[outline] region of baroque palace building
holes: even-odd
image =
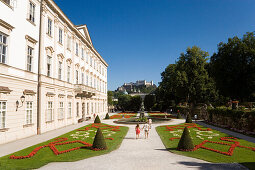
[[[62,127],[84,121],[96,115],[103,116],[107,113],[107,64],[93,46],[88,30],[86,25],[74,25],[57,5],[53,0],[0,0],[0,144],[53,130]]]

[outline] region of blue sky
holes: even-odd
[[[160,74],[168,64],[175,63],[181,52],[185,52],[187,47],[197,45],[203,50],[208,51],[210,55],[217,51],[217,44],[222,41],[226,42],[229,37],[237,36],[240,37],[247,32],[255,31],[255,0],[77,0],[73,1],[63,0],[54,0],[75,25],[86,24],[89,30],[94,46],[103,57],[109,65],[108,70],[108,90],[114,90],[125,82],[129,82],[139,80],[153,80],[156,84],[162,80]]]

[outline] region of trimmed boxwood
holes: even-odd
[[[107,113],[105,117],[105,119],[110,119],[110,117],[108,113]]]
[[[189,131],[187,127],[185,127],[180,140],[178,144],[177,150],[186,151],[192,151],[194,148],[193,142],[190,135]]]
[[[180,113],[177,113],[177,119],[181,119],[182,117]]]
[[[186,123],[192,123],[191,115],[189,114],[188,114],[186,119]]]
[[[107,147],[104,137],[100,128],[98,128],[97,132],[94,139],[92,147],[93,150],[103,150],[107,149]]]
[[[97,115],[95,119],[94,123],[101,123],[101,121],[98,115]]]

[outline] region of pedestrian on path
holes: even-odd
[[[145,135],[145,139],[148,138],[149,130],[149,125],[147,120],[145,125],[144,123],[144,125],[142,129],[144,129]]]
[[[135,128],[136,134],[136,139],[139,139],[140,132],[140,128],[138,123]]]
[[[149,119],[149,127],[151,130],[152,120],[152,119]]]

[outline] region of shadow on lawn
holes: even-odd
[[[123,139],[137,139],[134,137],[126,137]],[[140,137],[140,139],[141,139],[141,138]]]
[[[175,148],[167,148],[163,149],[153,149],[156,150],[165,151],[178,150]]]
[[[255,162],[241,162],[243,163],[239,163],[245,166],[251,170],[255,170]]]
[[[186,166],[188,167],[186,168],[197,168],[201,170],[227,170],[232,169],[230,170],[235,170],[246,169],[243,166],[237,163],[205,163],[191,162],[187,162],[181,161],[183,162],[177,162],[178,164],[182,164]]]

